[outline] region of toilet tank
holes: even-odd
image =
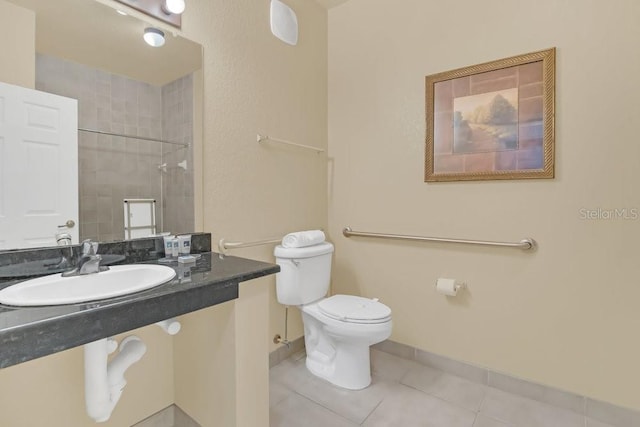
[[[285,248],[280,245],[276,246],[274,253],[276,261],[282,270],[276,274],[276,290],[278,303],[295,306],[311,303],[324,297],[329,289],[331,269],[331,261],[334,248],[331,243],[325,242],[320,244],[302,248]]]

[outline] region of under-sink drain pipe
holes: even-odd
[[[165,331],[167,334],[171,335],[175,335],[181,330],[181,326],[180,322],[176,319],[175,318],[171,318],[155,323],[155,324]]]
[[[279,335],[281,334],[276,334],[273,340],[274,344],[282,344],[287,346],[287,348],[290,348],[290,343],[288,339],[288,311],[289,307],[285,305],[285,334],[284,339]]]
[[[124,338],[119,345],[115,339],[106,338],[84,345],[85,395],[85,402],[88,415],[97,422],[105,422],[109,419],[118,402],[127,383],[124,376],[129,367],[140,360],[146,352],[146,345],[139,337],[132,335]],[[181,330],[181,324],[174,318],[155,323],[169,335],[175,335]],[[119,353],[113,357],[110,362],[107,357],[119,349]]]
[[[97,422],[103,422],[107,421],[118,402],[126,385],[124,374],[129,367],[141,359],[146,351],[146,346],[138,336],[128,336],[122,340],[119,346],[119,353],[108,363],[108,356],[116,348],[111,344],[115,341],[106,338],[84,345],[85,391],[85,401],[88,415]]]

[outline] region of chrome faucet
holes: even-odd
[[[98,249],[98,242],[92,242],[89,238],[81,243],[81,252],[77,261],[76,269],[62,273],[62,277],[67,277],[74,276],[92,274],[108,270],[108,267],[104,266],[100,266],[101,256],[96,253]]]
[[[73,254],[73,249],[71,245],[72,238],[69,233],[59,233],[55,235],[57,244],[61,250],[61,256],[60,261],[49,264],[43,264],[50,269],[54,269],[58,270],[62,269],[66,269],[72,266]]]

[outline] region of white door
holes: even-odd
[[[77,133],[77,104],[76,100],[0,82],[0,249],[7,249],[56,245],[55,234],[62,231],[72,234],[72,243],[78,243],[78,156]],[[58,228],[67,224],[71,226]]]

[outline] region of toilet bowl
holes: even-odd
[[[388,338],[392,332],[391,310],[386,306],[378,302],[360,297],[344,295],[336,295],[301,307],[305,333],[305,343],[307,356],[306,365],[310,372],[340,387],[355,390],[366,388],[371,382],[370,367],[370,346]],[[352,304],[359,306],[363,305],[374,306],[370,313],[360,313],[360,319],[349,318],[349,307],[335,307],[330,314],[322,307],[343,299],[349,299]]]
[[[306,352],[306,367],[313,374],[328,381],[337,386],[354,390],[363,389],[371,383],[370,364],[370,346],[386,339],[391,335],[392,327],[391,312],[390,308],[374,299],[348,295],[336,295],[325,298],[329,285],[333,245],[324,241],[320,244],[303,248],[284,248],[278,245],[275,250],[276,260],[282,271],[276,275],[276,286],[278,301],[286,305],[294,305],[301,309],[304,328]]]

